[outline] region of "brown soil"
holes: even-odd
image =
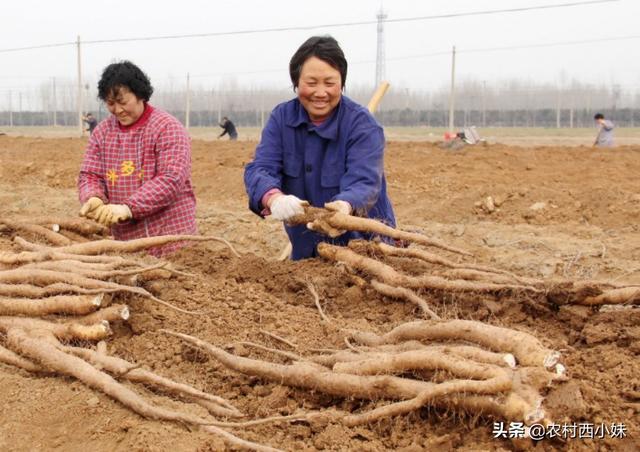
[[[179,314],[135,297],[128,300],[133,312],[129,323],[116,327],[108,352],[226,398],[253,418],[333,407],[352,411],[363,403],[268,383],[232,372],[157,330],[164,328],[192,334],[219,346],[243,339],[281,347],[259,331],[273,332],[298,344],[300,348],[342,348],[342,338],[335,330],[323,327],[304,281],[314,280],[326,312],[339,326],[383,332],[418,315],[408,303],[395,302],[351,285],[337,268],[322,260],[274,263],[285,242],[280,223],[261,220],[249,212],[242,182],[243,165],[250,160],[256,143],[193,141],[195,179],[200,233],[224,236],[246,255],[239,260],[218,244],[197,245],[181,251],[170,259],[197,276],[156,283],[153,288],[165,301],[205,313],[197,318]],[[473,252],[480,262],[535,277],[598,278],[640,284],[640,147],[601,150],[563,147],[518,148],[501,145],[445,151],[430,143],[391,142],[386,163],[389,187],[401,228],[419,230]],[[516,442],[492,438],[492,420],[428,410],[365,427],[312,426],[302,423],[268,425],[237,430],[241,437],[289,450],[485,450],[531,448],[538,450],[639,450],[638,402],[628,392],[640,390],[640,309],[593,309],[567,306],[556,310],[514,295],[502,297],[433,294],[429,301],[442,316],[481,320],[531,332],[552,348],[562,351],[571,381],[550,391],[545,404],[556,422],[626,423],[627,439]],[[223,443],[213,436],[178,425],[145,420],[108,398],[71,379],[37,376],[0,364],[0,450],[170,450],[203,451],[224,449]],[[86,140],[0,137],[0,216],[75,215],[78,209],[75,181]],[[10,237],[0,236],[0,251],[12,248]],[[236,346],[235,353],[268,356]],[[485,198],[492,196],[496,210],[489,212]]]

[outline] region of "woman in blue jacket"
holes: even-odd
[[[295,53],[290,62],[290,74],[297,97],[275,107],[265,127],[253,161],[246,166],[244,179],[251,210],[262,217],[269,215],[283,222],[292,245],[292,260],[317,256],[317,243],[324,241],[344,246],[354,238],[371,239],[370,235],[350,231],[334,239],[307,229],[305,225],[290,226],[285,223],[294,216],[302,213],[305,203],[349,214],[377,219],[395,227],[395,217],[387,194],[383,163],[385,138],[381,127],[367,109],[342,94],[347,76],[347,62],[336,40],[330,36],[310,37]]]

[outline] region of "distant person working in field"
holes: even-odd
[[[251,210],[262,217],[270,215],[277,220],[283,221],[292,246],[291,258],[295,260],[317,256],[317,245],[323,241],[345,246],[350,239],[361,238],[371,239],[371,235],[349,231],[334,239],[308,229],[304,225],[290,226],[286,222],[296,215],[303,213],[307,204],[344,213],[377,219],[395,227],[395,219],[391,203],[387,195],[383,163],[385,140],[382,128],[368,110],[342,94],[347,76],[347,61],[336,40],[328,35],[308,39],[295,53],[290,61],[289,70],[296,98],[275,107],[265,127],[253,161],[246,165],[244,179]]]
[[[96,127],[98,123],[97,119],[91,114],[93,113],[87,113],[86,115],[82,117],[82,120],[87,123],[88,128],[84,130],[89,132],[90,135],[92,135],[94,130]]]
[[[191,150],[189,136],[180,122],[172,116],[148,103],[153,91],[149,78],[140,68],[127,60],[105,67],[98,85],[98,96],[106,105],[111,115],[96,127],[87,146],[81,168],[78,182],[79,198],[82,204],[80,215],[93,219],[110,228],[115,238],[119,240],[127,240],[145,237],[175,234],[197,234],[195,218],[196,202],[191,180]],[[151,255],[161,256],[185,245],[181,242],[150,250]]]
[[[226,134],[228,134],[231,141],[237,140],[238,134],[235,125],[225,116],[222,120],[222,122],[218,125],[224,129],[222,133],[217,137],[220,138]]]
[[[610,147],[614,146],[614,140],[613,131],[614,127],[613,123],[609,120],[605,119],[604,114],[598,113],[593,117],[598,126],[599,130],[595,140],[593,146],[598,147]]]

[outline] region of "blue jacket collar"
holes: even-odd
[[[296,128],[302,124],[306,124],[309,130],[314,130],[320,137],[331,140],[336,140],[338,136],[338,129],[339,121],[338,119],[341,114],[342,107],[344,103],[344,96],[342,96],[341,101],[335,109],[330,117],[318,126],[315,126],[310,119],[307,112],[297,98],[292,101],[293,108],[286,110],[285,124],[290,127]]]

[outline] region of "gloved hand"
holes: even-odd
[[[282,221],[287,221],[296,216],[304,213],[304,207],[309,206],[309,202],[300,199],[293,195],[278,194],[273,196],[269,207],[273,218]]]
[[[104,205],[104,203],[101,198],[95,197],[91,197],[83,204],[80,210],[79,215],[85,217],[93,218],[91,214],[95,211],[100,207]]]
[[[327,235],[332,238],[335,238],[345,233],[347,230],[337,229],[330,225],[327,220],[321,218],[307,224],[307,229]],[[346,215],[350,215],[352,211],[352,207],[348,202],[340,200],[325,203],[324,207],[328,210],[342,213]]]
[[[96,213],[95,220],[107,227],[123,222],[132,218],[132,214],[130,208],[124,204],[108,204],[100,207]]]
[[[352,212],[352,206],[348,202],[341,200],[337,200],[331,202],[325,203],[324,207],[329,210],[342,213],[349,216]]]

